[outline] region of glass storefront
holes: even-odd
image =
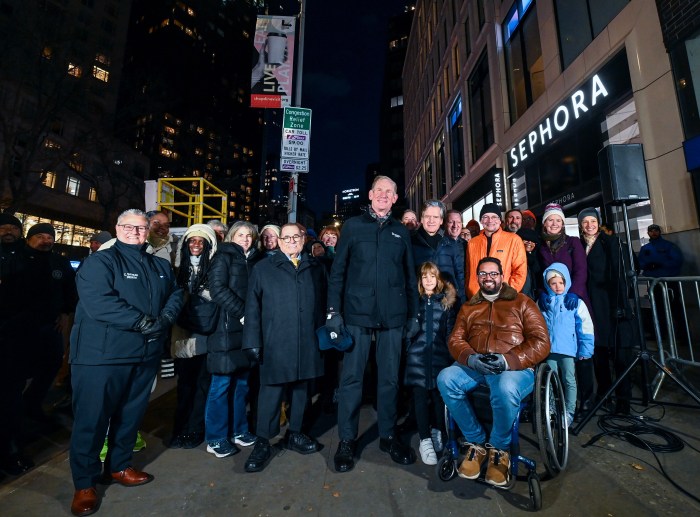
[[[26,235],[27,230],[36,224],[41,223],[48,223],[52,225],[56,232],[55,244],[79,247],[89,247],[89,238],[98,231],[96,229],[73,224],[58,220],[40,217],[28,214],[16,213],[15,215],[23,224],[23,235]]]

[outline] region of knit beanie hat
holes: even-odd
[[[89,240],[98,242],[101,244],[103,244],[112,239],[112,235],[107,231],[101,231],[91,236]]]
[[[532,211],[528,210],[521,210],[523,217],[529,217],[536,221],[536,217],[534,213]]]
[[[600,226],[601,221],[600,216],[598,212],[595,208],[589,207],[591,208],[586,208],[580,211],[577,217],[579,225],[581,224],[584,218],[590,216],[595,218]]]
[[[559,215],[564,222],[565,218],[562,208],[559,204],[551,203],[545,207],[545,211],[542,220],[542,224],[547,220],[549,216],[554,215]]]
[[[206,239],[209,243],[211,247],[210,256],[217,250],[217,243],[216,234],[212,227],[207,224],[193,224],[185,232],[183,236],[183,245],[186,245],[187,240],[192,237],[200,237]]]
[[[271,230],[279,239],[280,235],[280,227],[276,225],[272,224],[268,224],[264,226],[263,226],[261,230],[260,231],[260,235],[262,235],[267,229]]]
[[[0,212],[0,226],[7,225],[13,225],[22,229],[22,224],[20,220],[12,214],[4,212]]]
[[[480,219],[487,214],[494,214],[501,218],[501,210],[500,206],[494,203],[487,203],[481,208],[480,215]]]
[[[562,273],[556,270],[552,269],[547,272],[546,277],[546,281],[548,284],[550,280],[555,277],[559,277],[563,279],[565,283],[565,279]]]
[[[26,238],[28,239],[37,234],[44,233],[51,235],[55,240],[55,230],[51,224],[47,223],[38,223],[33,226],[28,230]]]

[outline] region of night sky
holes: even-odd
[[[367,189],[364,184],[364,176],[367,165],[379,161],[379,107],[383,77],[389,18],[403,12],[408,0],[356,0],[352,2],[321,0],[306,0],[306,27],[302,97],[303,107],[312,109],[311,143],[308,204],[318,217],[333,210],[333,194],[346,188],[361,187],[363,200],[367,201]]]

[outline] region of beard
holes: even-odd
[[[489,282],[488,281],[488,285],[481,284],[480,288],[482,292],[483,293],[487,295],[494,295],[499,293],[501,289],[502,284],[497,284]]]

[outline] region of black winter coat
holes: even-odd
[[[125,364],[155,361],[161,357],[167,333],[158,339],[152,340],[133,329],[144,314],[156,317],[165,312],[174,321],[183,304],[183,289],[177,286],[171,265],[164,259],[145,253],[146,246],[125,244],[117,240],[112,247],[92,254],[84,262],[77,275],[77,287],[79,298],[70,340],[70,360],[71,364],[94,365]]]
[[[257,348],[261,349],[260,382],[265,385],[281,384],[323,376],[323,360],[319,349],[315,330],[325,324],[325,308],[327,285],[325,268],[314,258],[303,252],[297,269],[283,252],[278,251],[255,266],[252,273],[246,302],[245,323],[243,333],[244,349]]]
[[[447,340],[454,326],[458,308],[456,291],[451,284],[446,284],[445,292],[429,296],[422,296],[420,300],[418,320],[420,324],[420,331],[407,344],[406,363],[404,382],[408,386],[418,386],[429,390],[436,388],[436,378],[440,371],[449,366],[454,362],[448,349]]]
[[[415,318],[418,310],[418,296],[412,249],[409,232],[401,223],[391,217],[381,225],[369,213],[350,218],[344,225],[330,275],[328,293],[328,309],[341,313],[346,324],[369,328],[395,328],[403,326],[409,318]]]
[[[232,373],[250,367],[250,363],[242,349],[242,339],[243,325],[240,321],[245,313],[245,303],[251,270],[261,257],[257,249],[253,247],[247,259],[241,247],[234,243],[224,243],[219,245],[213,257],[209,275],[209,285],[212,301],[220,307],[219,319],[216,330],[207,338],[207,366],[210,373],[223,375]]]
[[[622,257],[620,242],[616,236],[609,236],[601,231],[587,255],[588,274],[586,287],[591,301],[591,314],[594,322],[595,346],[614,346],[615,330],[618,313],[622,315],[631,316],[632,311],[630,306],[626,287],[625,268]]]
[[[441,237],[435,249],[430,246],[425,230],[420,228],[411,234],[411,240],[417,276],[421,265],[425,262],[433,262],[442,274],[445,280],[449,281],[456,288],[460,303],[464,301],[465,295],[464,291],[465,279],[465,252],[462,243],[445,234],[443,230],[438,230]]]

